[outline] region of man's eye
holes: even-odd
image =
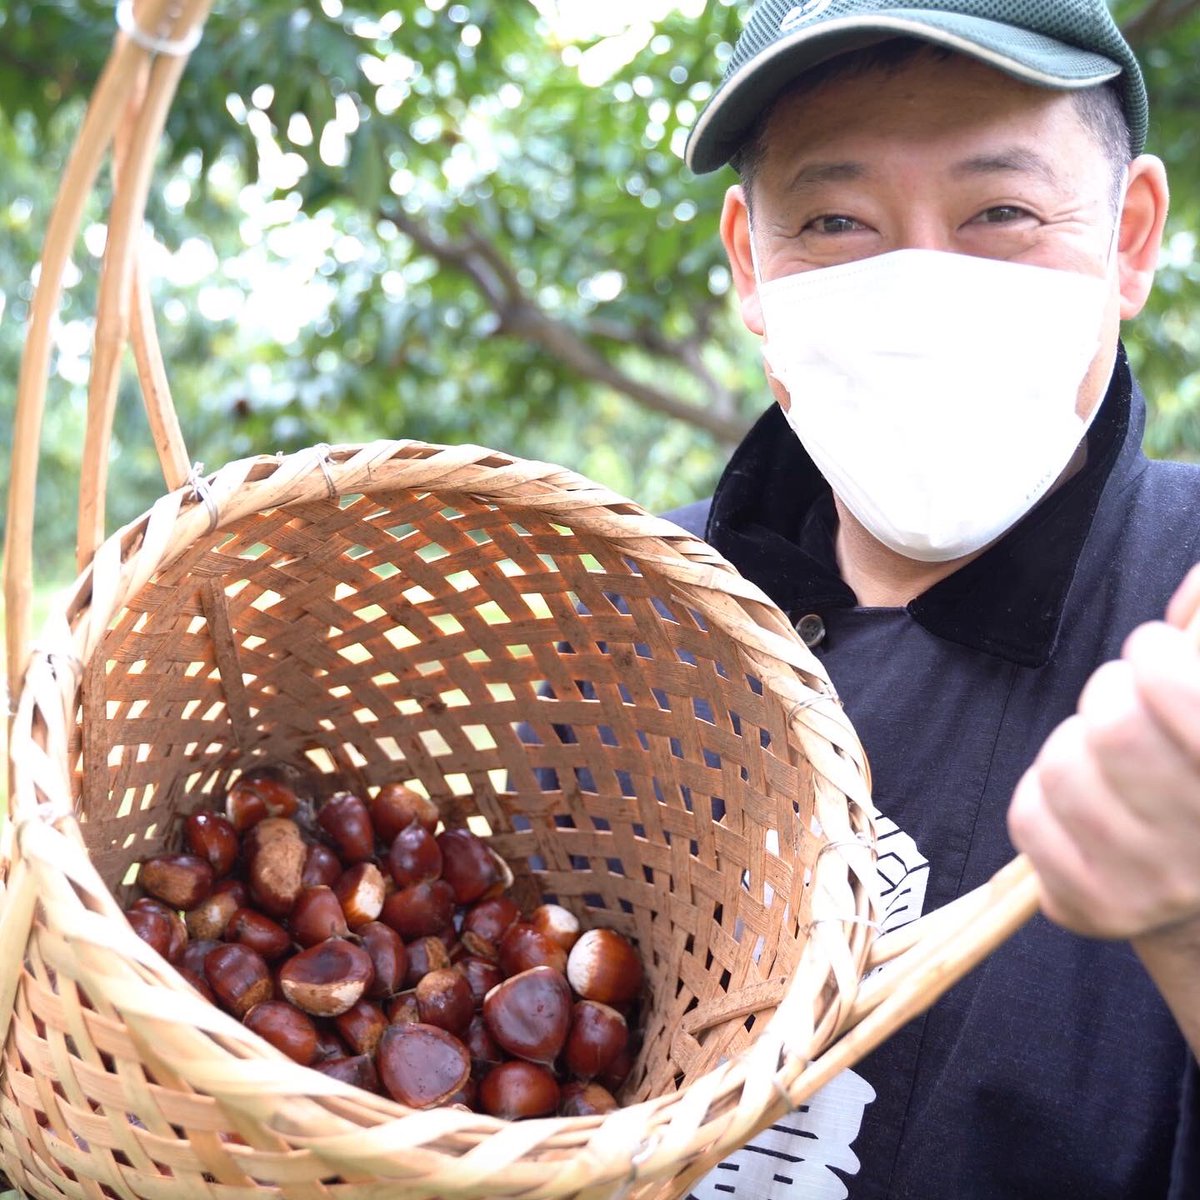
[[[1003,224],[1018,221],[1030,215],[1027,210],[1014,205],[998,205],[985,210],[975,219],[981,223],[992,224]]]
[[[820,234],[833,235],[853,232],[864,228],[859,222],[852,218],[835,214],[821,216],[811,221],[806,225],[805,230]]]

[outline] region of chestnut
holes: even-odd
[[[487,992],[503,981],[504,975],[496,963],[488,959],[467,955],[458,960],[454,965],[467,981],[476,1008],[480,1007]]]
[[[254,1005],[272,998],[273,982],[269,967],[261,955],[247,946],[237,943],[218,944],[204,958],[204,976],[220,1004],[241,1019]]]
[[[443,862],[441,849],[432,832],[415,820],[395,835],[388,852],[388,866],[391,876],[398,888],[405,888],[413,884],[435,879],[441,876]]]
[[[475,902],[464,914],[461,931],[464,943],[468,945],[466,936],[468,932],[492,946],[492,955],[483,954],[482,957],[495,957],[498,945],[505,932],[522,917],[520,908],[512,898],[505,894]]]
[[[294,1061],[306,1066],[316,1059],[318,1042],[317,1031],[311,1017],[285,1001],[267,1000],[252,1007],[243,1018],[243,1023]]]
[[[498,960],[501,971],[507,976],[518,974],[535,966],[548,966],[565,975],[567,964],[567,953],[560,944],[527,922],[517,921],[505,932],[498,945]]]
[[[413,987],[428,971],[451,966],[450,957],[443,942],[435,936],[429,936],[416,939],[406,945],[407,957],[407,965],[404,982],[406,986]]]
[[[437,934],[452,927],[455,902],[453,888],[444,880],[439,879],[418,883],[392,893],[385,899],[379,918],[397,931],[406,942]]]
[[[630,941],[610,928],[594,928],[582,934],[569,953],[566,972],[569,983],[579,997],[610,1005],[622,1004],[636,999],[642,988],[644,973],[640,957]]]
[[[373,968],[370,957],[360,946],[340,938],[331,938],[298,953],[284,963],[279,972],[279,983],[285,998],[306,1012],[316,1016],[335,1016],[347,1010],[363,996],[373,977]]]
[[[475,1006],[470,987],[462,973],[452,966],[427,972],[415,985],[415,993],[421,1022],[438,1026],[460,1037],[464,1034],[474,1012]]]
[[[470,1075],[470,1057],[463,1043],[444,1029],[422,1023],[390,1024],[380,1039],[375,1061],[380,1078],[387,1091],[395,1100],[412,1108],[427,1109],[448,1102],[465,1086]]]
[[[222,943],[219,939],[195,938],[189,941],[180,956],[177,967],[182,970],[188,970],[202,977],[205,975],[204,963],[208,953]]]
[[[565,1117],[576,1117],[604,1115],[617,1109],[619,1105],[612,1093],[596,1082],[573,1081],[562,1085],[558,1110],[558,1115]]]
[[[346,937],[349,933],[349,927],[342,907],[332,889],[324,884],[300,888],[288,918],[288,926],[297,943],[304,948],[316,945],[331,937]]]
[[[146,892],[176,910],[189,910],[210,894],[215,878],[212,866],[204,859],[192,854],[162,854],[143,861],[139,867],[138,882]]]
[[[606,1071],[628,1045],[629,1035],[627,1023],[623,1015],[607,1005],[592,1000],[579,1000],[573,1005],[570,1028],[563,1051],[563,1064],[568,1073],[582,1080],[590,1080]]]
[[[322,843],[316,842],[309,846],[301,878],[302,886],[307,887],[320,885],[331,886],[343,872],[341,860],[332,848]]]
[[[421,1020],[415,990],[411,989],[393,996],[386,1003],[386,1014],[390,1023],[398,1024],[417,1023]]]
[[[470,1020],[463,1038],[471,1058],[474,1072],[481,1074],[488,1068],[504,1060],[505,1056],[489,1031],[481,1013],[475,1013]]]
[[[180,976],[191,986],[207,1001],[212,1004],[217,1004],[216,998],[206,979],[202,974],[183,966],[177,966],[176,968]]]
[[[376,795],[368,801],[368,807],[378,837],[385,845],[390,845],[398,833],[415,821],[431,833],[435,832],[440,816],[436,804],[411,788],[399,783],[390,783],[382,786]]]
[[[511,1120],[550,1116],[558,1109],[560,1093],[558,1082],[546,1067],[527,1061],[513,1060],[495,1066],[484,1075],[478,1086],[478,1101],[484,1112],[495,1117]]]
[[[317,824],[331,842],[345,864],[351,864],[364,861],[373,857],[375,846],[375,832],[368,808],[362,799],[350,792],[338,792],[328,798],[316,813]]]
[[[177,962],[189,939],[189,932],[184,918],[178,911],[151,897],[142,896],[135,900],[131,908],[138,909],[146,909],[159,912],[166,918],[170,927],[170,934],[166,958],[173,963]]]
[[[457,904],[470,904],[477,900],[500,894],[512,884],[513,876],[507,864],[480,838],[466,827],[455,827],[443,830],[436,838],[443,857],[442,878],[452,886]]]
[[[363,861],[350,866],[333,885],[333,891],[341,905],[348,925],[352,929],[377,919],[381,914],[385,897],[385,880],[380,868],[372,862]]]
[[[369,1000],[363,999],[358,1001],[345,1011],[334,1016],[333,1023],[342,1041],[356,1054],[374,1054],[381,1036],[390,1023],[381,1008]]]
[[[251,908],[246,907],[238,909],[231,915],[224,934],[224,940],[249,946],[269,962],[282,957],[292,949],[292,939],[288,931],[275,921]]]
[[[254,842],[248,873],[249,890],[253,902],[269,916],[281,918],[289,914],[302,887],[301,881],[307,850],[298,826],[287,818],[266,818],[254,827],[254,832],[264,831]]]
[[[244,905],[239,903],[237,895],[231,890],[215,891],[185,914],[186,930],[192,939],[223,939],[229,921],[233,914]]]
[[[568,953],[582,933],[579,920],[574,913],[562,906],[554,903],[544,903],[533,910],[529,917],[529,924],[563,948]]]
[[[171,940],[171,925],[165,913],[148,907],[139,907],[135,905],[126,910],[125,914],[135,933],[162,957],[167,958]]]
[[[355,932],[362,946],[371,958],[374,969],[374,978],[366,994],[372,999],[383,999],[390,996],[403,985],[407,969],[407,949],[399,934],[389,926],[379,921],[372,921],[358,927]]]
[[[374,1061],[370,1055],[363,1054],[349,1056],[345,1055],[320,1059],[313,1063],[313,1068],[331,1077],[373,1093],[382,1093],[379,1078]]]
[[[346,1057],[348,1049],[331,1022],[320,1019],[314,1019],[313,1023],[316,1031],[316,1051],[314,1061],[319,1061],[324,1059]]]
[[[226,875],[234,868],[239,852],[239,836],[231,821],[223,815],[213,810],[202,809],[190,813],[185,822],[185,841],[191,853],[208,861],[218,878]]]
[[[294,790],[278,769],[262,765],[244,772],[228,789],[226,797],[226,815],[239,833],[243,833],[266,817],[292,817],[299,807],[299,800]]]
[[[502,1048],[517,1057],[550,1066],[563,1049],[570,1026],[572,999],[566,979],[558,972],[547,966],[538,966],[508,978],[488,992],[483,1001],[482,1013],[489,1031]]]

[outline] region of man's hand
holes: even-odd
[[[1195,631],[1183,632],[1200,621],[1200,565],[1190,572],[1168,607],[1167,622],[1142,625],[1129,636],[1120,659],[1099,668],[1085,687],[1075,715],[1056,728],[1015,790],[1008,825],[1015,845],[1030,857],[1040,878],[1042,911],[1065,928],[1093,937],[1130,939],[1180,1021],[1194,1048],[1200,1053],[1200,892],[1200,658]]]
[[[1097,937],[1131,938],[1200,919],[1200,650],[1184,630],[1200,610],[1200,569],[1194,568],[1174,597],[1167,614],[1169,624],[1155,623],[1139,627],[1127,640],[1121,658],[1097,669],[1082,693],[1076,714],[1055,730],[1016,789],[1009,815],[1010,833],[1016,846],[1030,856],[1042,883],[1042,908],[1051,919],[1077,932]]]

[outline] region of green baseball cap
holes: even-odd
[[[1148,123],[1148,102],[1139,64],[1103,0],[924,0],[910,4],[897,0],[761,0],[753,11],[735,47],[724,76],[690,131],[685,151],[686,164],[698,175],[723,166],[741,145],[752,126],[777,95],[809,69],[837,55],[895,37],[914,37],[971,56],[1024,81],[1054,89],[1078,90],[1118,80],[1135,155],[1144,148]]]

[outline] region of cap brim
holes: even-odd
[[[1123,67],[1109,58],[994,21],[944,11],[901,9],[828,19],[785,33],[723,81],[689,133],[684,159],[695,174],[708,173],[725,164],[742,143],[748,131],[777,95],[808,69],[837,55],[896,37],[909,37],[939,45],[989,64],[999,70],[1036,85],[1062,90],[1074,90],[1100,85],[1121,75]]]

